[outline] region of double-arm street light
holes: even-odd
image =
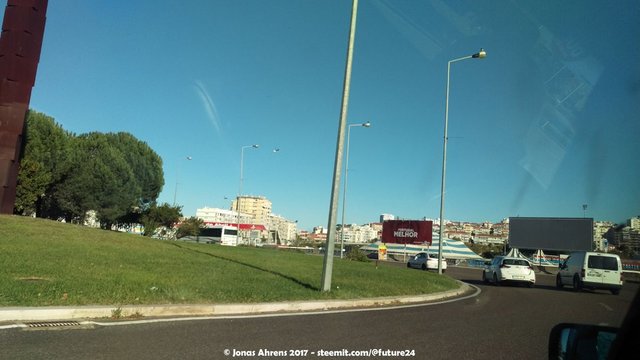
[[[483,48],[477,53],[448,61],[447,70],[446,100],[445,105],[445,122],[444,127],[443,150],[443,160],[442,171],[441,190],[440,221],[438,257],[438,273],[442,275],[442,252],[444,244],[443,229],[444,231],[444,214],[445,192],[446,164],[446,157],[448,137],[448,122],[449,100],[450,78],[450,69],[452,63],[472,58],[479,59],[486,57],[486,53]]]
[[[244,150],[248,148],[252,148],[256,149],[259,148],[259,144],[255,144],[251,145],[243,146],[241,148],[240,171],[239,191],[236,203],[237,219],[237,239],[241,238],[240,237],[240,199],[242,195],[243,177],[243,168]]]
[[[345,218],[346,202],[348,179],[349,163],[350,133],[351,127],[363,127],[367,128],[371,126],[370,122],[359,124],[348,124],[347,139],[346,155],[345,170],[345,180],[344,184],[343,195],[341,229],[341,246],[340,257],[343,258],[344,254],[344,234]]]

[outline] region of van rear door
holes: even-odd
[[[585,271],[585,277],[584,281],[607,284],[618,284],[620,280],[620,271],[617,257],[597,254],[589,254],[587,263],[588,267]]]

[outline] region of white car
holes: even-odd
[[[534,270],[530,262],[526,259],[502,256],[497,256],[492,261],[487,263],[483,271],[482,278],[483,282],[488,283],[490,282],[496,285],[509,282],[512,283],[522,283],[530,287],[535,286],[536,278]]]
[[[410,258],[407,264],[407,268],[416,268],[424,270],[438,270],[438,255],[436,254],[421,252]],[[442,271],[445,272],[447,265],[446,259],[442,257],[441,261],[442,267]]]

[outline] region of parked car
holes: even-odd
[[[424,270],[438,270],[438,256],[439,255],[425,252],[421,252],[410,258],[407,264],[407,268],[416,268]],[[445,272],[447,265],[446,259],[442,257],[441,262],[442,271]]]
[[[482,275],[483,282],[488,283],[490,282],[496,285],[500,285],[502,283],[521,283],[531,287],[535,285],[536,279],[534,270],[531,264],[528,260],[520,258],[501,256],[497,256],[490,262],[486,262]]]
[[[594,252],[579,251],[571,253],[559,267],[558,273],[556,276],[556,285],[559,289],[566,285],[572,285],[573,289],[578,291],[584,288],[609,290],[612,294],[618,295],[623,285],[622,268],[620,257],[614,254]]]

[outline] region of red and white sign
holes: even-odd
[[[382,242],[387,243],[412,244],[432,244],[432,221],[406,220],[388,220],[383,222],[382,238]]]

